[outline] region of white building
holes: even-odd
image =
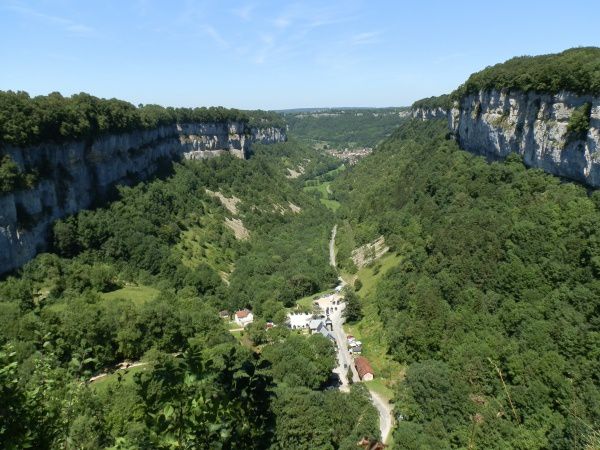
[[[310,322],[312,318],[312,314],[306,313],[295,313],[291,312],[293,313],[288,313],[288,320],[290,328],[295,329],[303,329],[308,328]]]
[[[234,319],[237,324],[243,327],[253,322],[253,315],[251,311],[247,309],[243,309],[238,311],[235,313],[235,319]]]

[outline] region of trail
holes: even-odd
[[[134,362],[123,362],[116,365],[113,372],[105,371],[98,374],[88,379],[88,383],[92,383],[101,379],[115,372],[120,371],[126,370],[137,367],[145,366],[149,364],[148,362],[136,361]]]
[[[331,267],[337,268],[335,250],[335,241],[337,230],[337,223],[333,228],[329,245],[330,263]]]
[[[378,410],[380,427],[381,439],[383,443],[387,443],[392,426],[392,407],[389,403],[373,390],[369,389],[371,395],[372,401],[377,410]]]

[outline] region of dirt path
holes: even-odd
[[[392,427],[392,406],[384,399],[378,394],[372,390],[368,389],[371,395],[372,401],[377,410],[378,410],[379,416],[380,429],[382,442],[386,443],[389,437],[390,432]]]
[[[88,383],[92,383],[101,379],[115,372],[148,365],[150,363],[140,361],[136,361],[131,363],[125,362],[118,364],[113,372],[103,372],[92,377],[88,379]]]
[[[335,247],[335,241],[337,230],[337,223],[333,228],[329,245],[330,261],[330,265],[335,268],[337,268],[336,262]]]

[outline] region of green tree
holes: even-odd
[[[361,302],[358,296],[354,290],[346,286],[343,291],[345,306],[343,314],[347,322],[351,323],[356,322],[362,319],[363,315]]]

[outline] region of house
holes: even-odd
[[[253,315],[251,311],[247,309],[243,309],[238,311],[235,313],[235,319],[234,319],[237,324],[243,327],[253,322]]]
[[[219,312],[219,317],[222,319],[229,319],[231,315],[229,311],[227,310],[223,310]]]
[[[360,447],[365,450],[382,450],[386,448],[388,446],[383,443],[383,442],[373,439],[362,438],[357,444],[358,447]]]
[[[359,376],[361,380],[365,381],[369,381],[373,380],[374,376],[374,372],[370,364],[367,359],[361,356],[355,357],[354,363]]]
[[[309,328],[309,324],[313,316],[312,314],[306,313],[288,313],[288,321],[290,328],[295,329],[302,329]]]
[[[323,336],[327,338],[331,341],[335,343],[335,338],[331,332],[329,331],[328,331],[324,326],[319,329],[318,333],[322,334]]]
[[[311,321],[310,319],[308,326],[311,334],[312,334],[319,331],[321,327],[324,327],[324,323],[322,319],[312,319]]]

